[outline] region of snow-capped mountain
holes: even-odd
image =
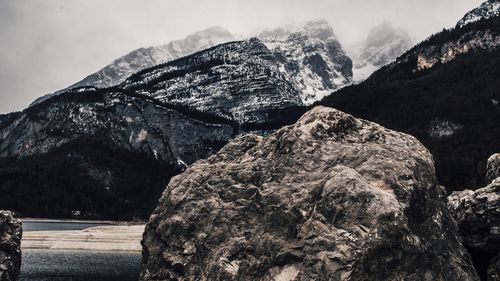
[[[288,64],[284,66],[300,91],[300,98],[304,104],[310,104],[320,99],[334,91],[352,82],[352,62],[336,39],[332,28],[327,21],[319,20],[291,26],[281,27],[273,30],[263,31],[256,35],[264,44],[274,52],[286,58]],[[236,36],[221,27],[212,27],[189,36],[182,40],[174,41],[162,46],[143,48],[135,50],[120,58],[104,68],[66,89],[83,86],[93,86],[99,88],[109,87],[119,84],[132,74],[146,68],[170,61],[219,44],[235,40]],[[35,100],[32,105],[42,101],[51,96],[65,92],[62,90],[52,94],[47,95]],[[248,39],[249,36],[241,35],[239,37]]]
[[[144,70],[131,76],[120,87],[146,95],[160,101],[192,108],[204,112],[210,112],[219,116],[234,120],[241,124],[246,123],[260,123],[269,121],[269,113],[274,110],[302,104],[299,90],[293,79],[294,70],[299,66],[272,52],[257,38],[244,41],[238,41],[222,44],[179,59]]]
[[[482,4],[478,7],[472,10],[465,14],[463,18],[457,23],[456,27],[460,28],[472,22],[479,21],[477,20],[485,19],[500,15],[500,0],[488,0]]]
[[[352,56],[354,63],[353,71],[354,75],[354,80],[358,82],[365,79],[369,76],[376,70],[395,59],[413,46],[412,40],[406,31],[400,28],[396,28],[389,22],[382,22],[381,24],[373,28],[369,33],[365,41],[350,49],[350,55]]]
[[[215,26],[192,34],[181,40],[173,41],[164,45],[137,49],[117,59],[97,72],[72,85],[67,88],[54,93],[40,97],[31,104],[35,104],[44,100],[53,95],[61,93],[68,89],[84,86],[93,86],[99,88],[114,86],[122,82],[128,77],[134,73],[149,67],[176,59],[219,44],[234,40],[233,35],[225,29],[219,26]]]
[[[277,28],[277,29],[260,32],[257,36],[265,45],[273,51],[285,57],[290,65],[285,66],[298,87],[300,91],[300,97],[304,104],[311,104],[338,89],[349,84],[352,80],[352,62],[336,38],[333,29],[326,20],[320,20],[318,21],[311,21],[304,24]]]

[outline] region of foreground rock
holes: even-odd
[[[21,253],[20,246],[22,234],[22,229],[20,220],[14,219],[11,212],[0,210],[0,281],[6,281],[17,280],[20,272],[21,260]]]
[[[496,177],[488,186],[474,191],[468,190],[457,192],[453,192],[448,198],[448,205],[451,212],[458,224],[460,234],[463,238],[464,245],[467,247],[471,254],[476,268],[481,277],[485,280],[487,275],[488,280],[500,280],[500,178]],[[500,154],[495,154],[488,159],[488,166],[487,181],[490,182],[491,178],[494,174],[498,175],[500,165],[499,158]]]
[[[416,139],[408,135],[392,131],[333,109],[317,107],[304,115],[295,125],[286,127],[265,138],[253,135],[248,135],[233,141],[212,157],[195,163],[181,175],[174,177],[164,193],[146,228],[143,239],[143,263],[142,280],[478,280],[469,258],[457,235],[456,225],[447,211],[443,193],[437,183],[431,155]]]

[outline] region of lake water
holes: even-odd
[[[56,230],[80,230],[92,227],[110,225],[110,223],[92,222],[82,222],[62,221],[46,220],[48,221],[40,220],[23,220],[23,231],[33,231]]]
[[[22,261],[20,281],[127,281],[138,280],[140,270],[141,256],[140,252],[87,251],[61,250],[39,249],[23,249],[22,254]],[[55,221],[23,221],[23,230],[27,232],[29,231],[58,230],[79,230],[91,227],[103,225],[110,225],[105,223],[81,222]]]

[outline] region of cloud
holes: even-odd
[[[162,44],[185,36],[196,31],[215,25],[223,26],[234,33],[247,33],[258,28],[273,27],[290,23],[323,18],[329,20],[342,43],[349,43],[362,40],[371,28],[385,19],[396,25],[405,29],[418,41],[446,27],[452,26],[469,10],[480,4],[480,0],[310,0],[244,0],[160,0],[108,0],[50,0],[0,0],[0,80],[0,113],[23,109],[33,100],[42,95],[65,87],[98,70],[116,58],[136,48]]]

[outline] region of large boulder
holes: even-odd
[[[143,261],[142,280],[478,280],[469,257],[457,234],[456,224],[447,210],[444,192],[437,183],[431,154],[413,137],[329,108],[316,107],[301,117],[296,124],[285,127],[266,137],[247,135],[237,139],[227,145],[214,156],[197,162],[180,175],[173,178],[160,199],[159,205],[150,218],[143,237]]]
[[[0,281],[10,281],[17,280],[19,276],[21,263],[21,251],[20,246],[22,234],[21,220],[13,218],[12,212],[0,210]]]
[[[500,177],[498,177],[500,170],[500,154],[495,154],[488,159],[487,176],[487,182],[492,182],[487,186],[474,191],[468,190],[453,192],[448,198],[448,206],[459,227],[459,233],[463,238],[463,242],[471,254],[473,259],[474,264],[478,272],[483,279],[500,281]],[[497,178],[492,180],[493,175]]]
[[[495,179],[499,177],[500,177],[500,153],[496,153],[489,157],[487,161],[487,166],[486,183],[490,183]]]

